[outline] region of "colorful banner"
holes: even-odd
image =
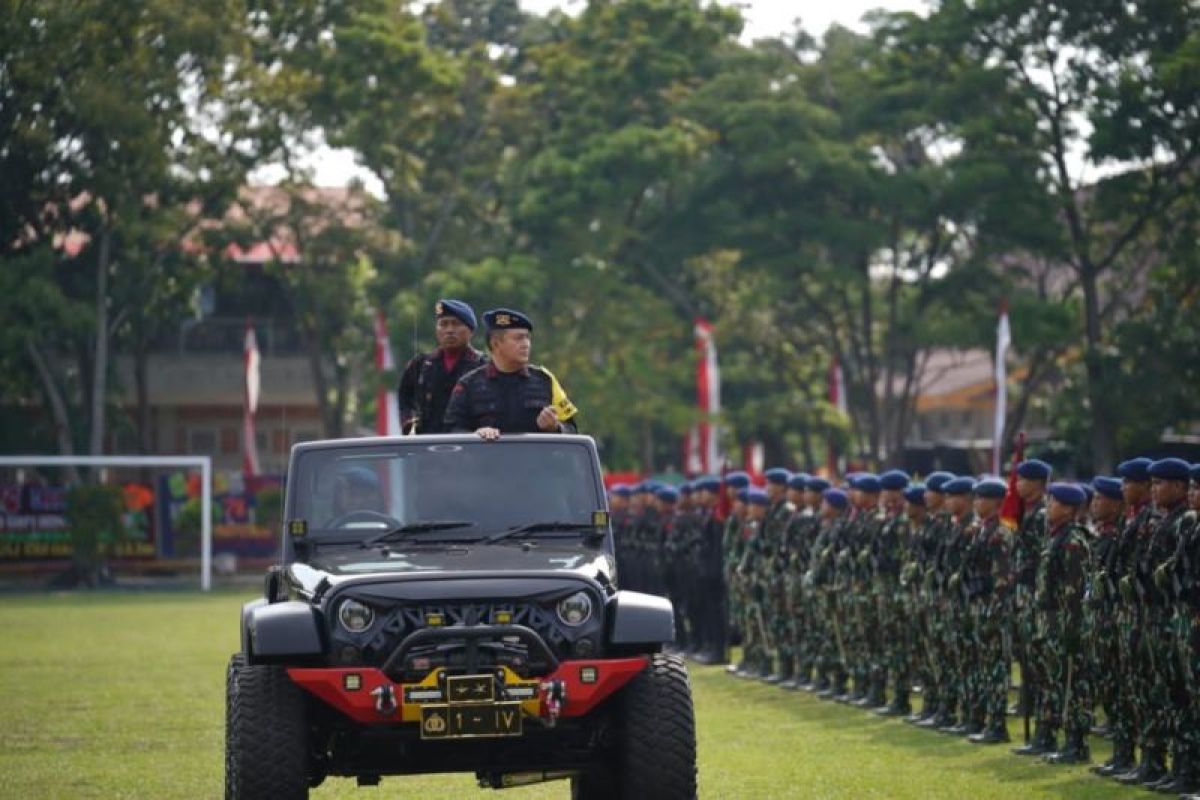
[[[73,554],[69,524],[66,517],[68,491],[65,487],[29,484],[0,486],[0,562],[5,563],[24,561],[69,560]],[[123,531],[118,541],[113,544],[113,555],[118,558],[154,558],[157,554],[157,539],[154,521],[154,492],[149,488],[135,482],[121,486],[124,505],[122,517]]]
[[[212,517],[213,521],[213,554],[230,553],[247,557],[270,557],[277,552],[280,539],[282,484],[281,476],[258,476],[248,479],[241,472],[215,472],[214,476]],[[179,472],[159,477],[159,517],[162,521],[163,556],[170,558],[188,557],[199,553],[199,522],[200,478],[195,473]]]

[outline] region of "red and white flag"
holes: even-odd
[[[395,436],[401,434],[398,400],[398,393],[395,388],[388,388],[386,384],[381,384],[377,396],[377,433],[382,436]],[[380,373],[389,375],[396,370],[384,315],[382,311],[377,311],[375,321],[375,364]]]
[[[261,358],[252,321],[247,321],[244,343],[244,403],[243,426],[243,474],[248,477],[256,476],[261,472],[257,450],[255,419],[259,401],[261,385],[260,364]]]
[[[997,332],[997,338],[995,358],[995,397],[994,438],[992,462],[992,470],[995,475],[999,473],[1002,455],[1004,427],[1006,418],[1007,392],[1006,357],[1011,344],[1011,334],[1007,306],[1005,302],[1001,306]]]
[[[713,325],[701,318],[696,318],[694,327],[695,343],[697,351],[697,404],[702,418],[689,438],[687,467],[695,467],[694,472],[715,473],[719,468],[721,463],[719,443],[720,431],[715,421],[721,411],[720,388],[720,377]]]

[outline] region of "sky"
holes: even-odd
[[[798,19],[807,32],[819,38],[831,24],[837,23],[852,29],[866,31],[860,19],[868,11],[878,8],[894,11],[923,11],[927,4],[921,0],[821,0],[743,0],[724,4],[735,5],[742,9],[747,24],[742,38],[747,41],[790,33]],[[382,194],[382,188],[373,176],[356,166],[352,151],[319,146],[302,162],[313,169],[315,182],[319,185],[344,185],[355,176],[362,179],[369,191],[378,196]],[[522,7],[532,12],[545,13],[556,6],[570,13],[576,13],[584,8],[586,0],[521,0]],[[255,183],[275,183],[282,177],[280,169],[264,166],[251,177]]]

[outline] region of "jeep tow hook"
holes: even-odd
[[[554,728],[566,702],[566,683],[560,679],[554,679],[541,684],[541,689],[543,693],[543,706],[545,710],[545,723],[547,727]]]
[[[389,684],[385,684],[376,688],[370,693],[375,699],[375,710],[382,715],[387,716],[393,715],[397,708],[393,687]]]

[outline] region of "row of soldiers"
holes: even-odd
[[[698,480],[679,488],[649,484],[614,489],[614,516],[621,584],[670,596],[678,608],[679,645],[705,661],[723,661],[729,632],[740,634],[743,657],[731,672],[865,707],[983,744],[1007,743],[1011,665],[1019,664],[1026,743],[1014,752],[1066,764],[1091,760],[1087,738],[1097,706],[1103,710],[1114,755],[1093,770],[1121,781],[1178,793],[1196,792],[1200,784],[1200,469],[1178,459],[1135,459],[1120,464],[1117,477],[1098,477],[1089,483],[1051,482],[1051,466],[1035,458],[1019,463],[1012,481],[932,473],[921,485],[901,471],[854,474],[840,488],[819,477],[768,469],[765,490],[754,488],[745,472]],[[922,708],[914,713],[909,694],[914,683],[921,688]]]

